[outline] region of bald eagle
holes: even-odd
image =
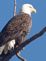
[[[28,31],[29,33],[32,26],[32,22],[31,13],[34,12],[36,13],[36,9],[30,4],[24,4],[21,9],[20,13],[9,20],[9,21],[5,26],[1,32],[0,35],[0,53],[1,55],[4,50],[4,54],[7,54],[8,50],[12,50],[10,49],[14,48],[14,44],[16,48],[18,46],[25,41],[26,37],[26,36],[28,33]]]

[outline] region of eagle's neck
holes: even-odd
[[[22,9],[21,12],[22,13],[29,14],[27,15],[31,16],[31,12],[30,11],[26,9]]]

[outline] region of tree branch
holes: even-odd
[[[15,49],[9,52],[8,53],[8,54],[3,56],[3,54],[2,57],[3,57],[2,60],[0,60],[1,61],[9,61],[9,59],[13,58],[11,57],[15,55],[18,50],[18,53],[21,49],[22,51],[22,48],[29,44],[29,43],[42,36],[46,31],[46,27],[44,27],[41,31],[32,36],[31,38],[27,40],[23,43],[17,48],[13,48]]]
[[[14,0],[14,13],[13,13],[15,17],[16,13],[16,0]]]

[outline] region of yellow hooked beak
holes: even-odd
[[[36,9],[34,8],[32,8],[32,12],[36,13]]]

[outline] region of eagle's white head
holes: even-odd
[[[36,14],[36,9],[30,4],[24,4],[22,7],[22,12],[26,13],[27,14],[31,15],[31,13],[35,12]]]

